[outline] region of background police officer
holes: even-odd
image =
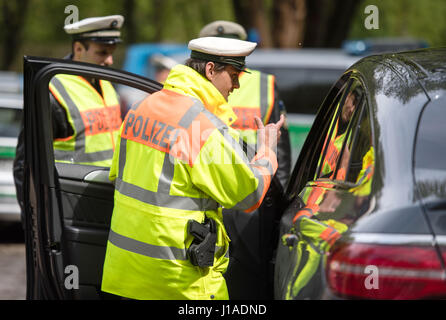
[[[72,52],[64,58],[80,62],[90,63],[105,66],[109,66],[113,63],[113,59],[112,55],[116,47],[117,43],[121,42],[120,36],[120,32],[124,19],[121,15],[89,18],[64,26],[66,33],[72,36]],[[79,84],[81,77],[65,75],[54,76],[52,81],[59,76],[70,78],[65,81],[59,91],[54,95],[57,90],[51,90],[52,85],[50,83],[50,103],[52,115],[53,135],[54,140],[72,137],[73,143],[80,134],[73,126],[69,119],[73,119],[69,108],[64,100],[73,100],[69,97],[62,98],[63,93],[59,92],[69,89],[71,79],[77,78]],[[23,198],[22,193],[24,154],[24,132],[23,127],[19,135],[13,172],[16,188],[17,197],[23,213]],[[81,88],[85,91],[96,92],[104,101],[104,97],[112,102],[114,98],[117,102],[117,94],[109,83],[102,83],[96,79],[82,79],[86,81]],[[122,121],[114,117],[115,126]],[[108,160],[111,164],[111,155]],[[65,84],[69,88],[64,88]]]

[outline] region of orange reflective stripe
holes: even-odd
[[[314,189],[313,189],[310,194],[307,201],[307,205],[311,204],[315,204],[319,198],[324,192],[326,190],[322,189],[324,188],[318,187]]]
[[[332,245],[341,235],[340,233],[336,231],[337,230],[331,227],[327,227],[319,236],[322,240],[326,241],[329,245]]]
[[[293,223],[295,223],[298,219],[302,217],[306,217],[311,218],[309,217],[313,216],[313,212],[311,208],[306,208],[306,207],[298,211],[293,219]]]
[[[316,203],[309,203],[307,206],[307,208],[311,209],[313,213],[314,214],[319,211],[319,205]]]
[[[268,169],[264,167],[258,166],[252,166],[256,169],[261,172],[261,173],[263,180],[263,189],[261,197],[259,199],[256,204],[246,210],[243,211],[247,213],[248,213],[258,208],[261,204],[268,190],[271,180],[271,175]]]
[[[254,206],[252,206],[243,212],[250,212],[256,209],[260,206],[269,187],[272,177],[277,170],[278,166],[276,155],[274,151],[264,145],[258,150],[258,151],[250,163],[253,169],[257,171],[256,177],[260,178],[259,173],[263,180],[263,184],[259,182],[258,189],[259,187],[263,188],[261,196]],[[269,162],[270,168],[260,165],[255,165],[256,161],[266,160]]]
[[[265,125],[269,122],[274,106],[274,98],[275,100],[274,91],[274,83],[275,77],[271,75],[269,76],[268,77],[268,108],[265,114],[263,121]]]
[[[52,85],[50,82],[49,89],[53,96],[59,103],[62,106],[65,104],[63,103],[58,91],[53,89]]]
[[[331,235],[329,240],[327,241],[330,246],[332,246],[336,240],[340,238],[341,236],[341,234],[340,233],[336,231],[336,232]]]
[[[74,135],[71,135],[71,136],[64,138],[57,138],[53,140],[58,141],[59,141],[63,142],[68,141],[72,139],[73,139]]]
[[[336,162],[338,158],[339,152],[335,145],[333,140],[330,140],[329,145],[327,150],[327,154],[325,159],[325,163],[330,167],[331,171],[333,171],[336,164]]]
[[[321,233],[319,236],[322,240],[325,240],[329,239],[329,235],[334,231],[334,229],[330,227],[328,227],[322,232]]]
[[[345,180],[346,174],[346,169],[344,168],[342,168],[338,170],[337,174],[336,179],[341,180]]]

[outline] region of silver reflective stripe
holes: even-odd
[[[178,123],[178,125],[186,129],[189,128],[192,123],[202,111],[204,108],[202,104],[198,99],[192,98],[191,98],[194,102],[194,103],[186,112]]]
[[[65,102],[69,110],[70,114],[75,126],[76,133],[84,138],[84,134],[85,128],[82,119],[81,115],[76,105],[72,99],[59,79],[55,77],[54,76],[50,82],[55,88],[56,88],[58,92],[62,97],[62,98]]]
[[[369,165],[360,179],[356,184],[358,185],[362,184],[372,169],[371,165],[370,167]]]
[[[101,151],[88,153],[85,152],[85,127],[80,113],[76,105],[59,79],[53,76],[51,83],[59,93],[67,105],[69,112],[74,124],[76,137],[75,144],[75,151],[69,151],[57,149],[54,150],[55,159],[69,161],[74,163],[89,162],[93,162],[107,160],[113,158],[113,149],[109,149]]]
[[[263,193],[265,186],[264,187],[264,182],[262,174],[257,170],[255,169],[253,172],[259,183],[256,189],[244,199],[238,203],[233,207],[230,209],[242,210],[246,210],[257,204]]]
[[[127,139],[123,138],[121,138],[120,144],[118,164],[119,165],[118,170],[118,179],[121,180],[122,180],[126,157]]]
[[[223,253],[224,247],[219,246],[215,246],[215,256],[218,257],[223,255]],[[229,249],[225,252],[224,256],[225,258],[229,258]]]
[[[206,198],[194,198],[170,195],[164,192],[156,192],[150,191],[124,181],[117,177],[115,188],[122,194],[138,200],[145,203],[160,207],[187,210],[198,211],[217,210],[218,206],[216,202],[212,199]]]
[[[57,149],[54,150],[55,160],[66,160],[74,163],[89,162],[93,162],[107,160],[113,158],[113,151],[112,149],[101,151],[96,152],[86,153],[80,150],[74,151],[68,151]]]
[[[252,164],[259,166],[267,168],[271,176],[272,175],[274,174],[271,162],[268,159],[264,158],[262,159],[257,160]]]
[[[135,253],[143,255],[149,257],[158,259],[171,260],[187,260],[186,249],[177,248],[175,247],[161,246],[153,245],[129,238],[119,234],[110,229],[109,236],[108,240],[114,245],[124,250]]]

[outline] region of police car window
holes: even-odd
[[[57,74],[50,80],[49,89],[49,96],[52,118],[53,146],[55,162],[64,163],[109,167],[112,159],[114,150],[118,141],[118,135],[123,119],[130,108],[136,105],[149,94],[145,92],[128,86],[113,83],[103,79],[95,78],[88,78],[76,75],[64,74]]]

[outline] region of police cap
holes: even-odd
[[[233,38],[243,40],[247,40],[247,34],[244,28],[240,25],[234,22],[222,20],[218,20],[204,26],[199,33],[199,37],[210,37],[208,36]]]
[[[124,17],[120,15],[113,15],[109,16],[87,18],[77,22],[63,26],[66,33],[72,35],[74,40],[90,40],[107,44],[113,44],[121,42],[120,35],[120,29],[122,26],[124,21]]]
[[[244,71],[245,65],[245,57],[252,53],[257,44],[253,42],[235,39],[218,37],[204,37],[191,40],[188,45],[188,47],[191,51],[191,58],[207,61],[211,61],[231,65],[239,70]]]

